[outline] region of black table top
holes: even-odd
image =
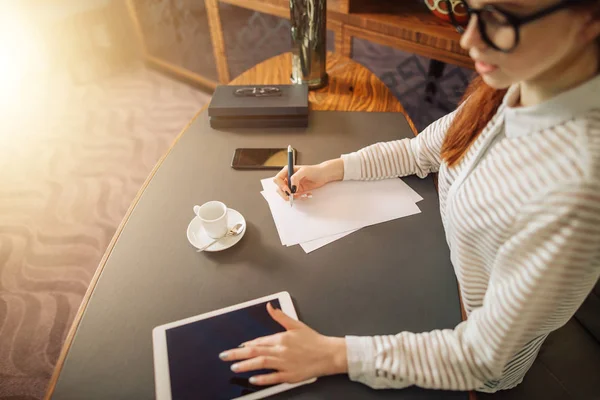
[[[413,176],[402,178],[425,199],[417,204],[423,213],[365,228],[307,255],[299,246],[287,247],[281,245],[268,205],[260,194],[260,179],[272,176],[274,171],[237,171],[229,168],[233,152],[239,147],[296,147],[300,164],[318,163],[376,142],[413,136],[404,116],[395,113],[311,112],[309,129],[215,131],[210,128],[206,111],[199,115],[175,145],[141,196],[108,259],[88,304],[69,351],[54,391],[53,399],[150,399],[154,397],[152,330],[155,326],[285,290],[292,295],[300,319],[321,333],[334,336],[392,334],[407,330],[416,332],[455,327],[461,319],[457,285],[440,217],[438,198],[431,178],[421,179]],[[185,237],[187,225],[194,216],[192,207],[210,200],[219,200],[244,214],[248,225],[244,238],[231,249],[217,253],[196,253]],[[306,399],[467,399],[467,393],[426,390],[414,387],[401,390],[373,390],[344,376],[320,378],[316,383],[280,394],[273,398]]]

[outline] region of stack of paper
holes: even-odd
[[[352,181],[334,182],[314,191],[311,199],[296,199],[293,206],[278,195],[276,186],[272,178],[261,180],[263,189],[261,193],[268,203],[282,244],[288,246],[299,244],[308,253],[354,232],[360,228],[420,213],[416,203],[423,198],[400,179],[393,179],[378,181]]]

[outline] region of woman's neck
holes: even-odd
[[[598,74],[600,62],[600,50],[594,41],[590,46],[572,57],[567,57],[564,61],[559,63],[553,68],[533,80],[520,82],[520,106],[532,106],[543,102],[565,91],[577,86]]]

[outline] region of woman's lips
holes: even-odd
[[[480,61],[476,61],[475,64],[475,68],[478,73],[483,74],[487,74],[492,72],[499,68],[498,67],[498,66]]]

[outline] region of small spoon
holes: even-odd
[[[205,250],[223,238],[228,237],[236,236],[240,234],[242,231],[244,226],[242,223],[238,223],[230,229],[229,230],[223,237],[219,238],[216,239],[207,245],[197,250],[197,252],[201,252]]]

